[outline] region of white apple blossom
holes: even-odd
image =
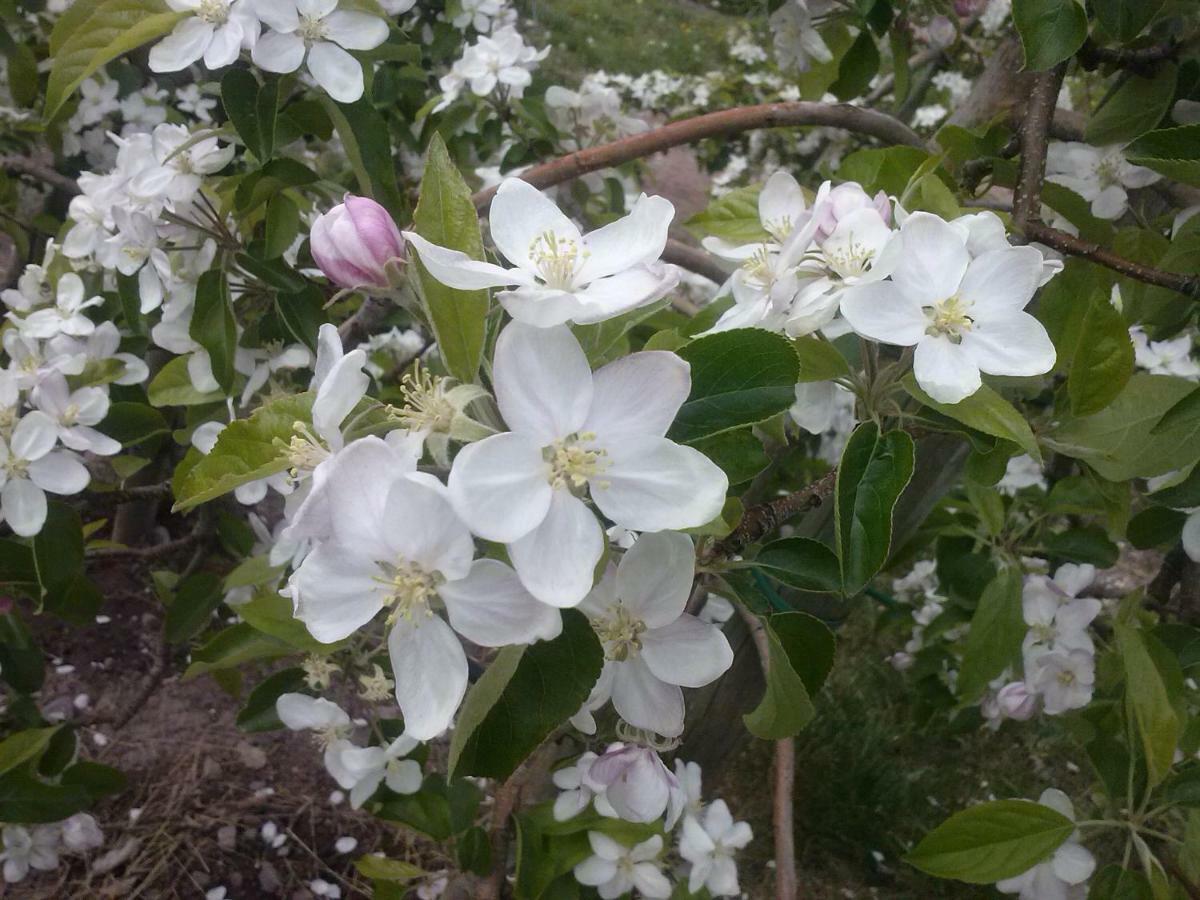
[[[686,797],[676,777],[665,765],[656,751],[646,746],[618,742],[612,744],[590,764],[587,774],[588,782],[603,789],[603,797],[597,797],[597,807],[603,814],[614,815],[626,821],[641,823],[653,822],[666,816],[665,827],[669,830],[674,827],[683,809]]]
[[[734,854],[748,844],[752,838],[752,831],[747,823],[734,821],[725,802],[718,799],[709,805],[700,817],[686,817],[683,822],[679,848],[680,855],[691,864],[687,889],[694,894],[705,888],[714,897],[737,896],[740,891]]]
[[[473,260],[463,252],[439,247],[414,232],[403,232],[432,276],[446,285],[463,290],[517,285],[498,294],[499,301],[516,321],[546,328],[567,322],[586,323],[599,322],[657,300],[673,289],[679,276],[659,263],[675,207],[666,198],[640,196],[627,216],[585,235],[541,192],[517,177],[503,181],[490,208],[490,235],[502,255],[516,267],[508,269],[486,262]]]
[[[1026,654],[1025,661],[1026,685],[1042,697],[1044,711],[1049,715],[1059,715],[1070,710],[1083,708],[1091,702],[1095,678],[1094,654],[1080,649],[1050,649],[1042,647]]]
[[[406,734],[397,738],[385,747],[361,747],[345,739],[337,739],[330,747],[325,758],[326,768],[342,788],[349,791],[351,808],[358,809],[384,784],[396,794],[414,794],[421,788],[422,772],[420,764],[415,760],[403,758],[419,745],[416,740]]]
[[[663,838],[657,834],[631,848],[600,832],[588,831],[588,838],[593,854],[573,868],[575,877],[580,884],[596,887],[602,900],[614,900],[636,889],[644,898],[669,898],[672,888],[657,862],[663,848]]]
[[[311,366],[313,359],[311,352],[303,344],[293,344],[280,347],[276,345],[248,351],[253,362],[253,368],[248,377],[240,399],[240,406],[246,407],[254,395],[266,385],[271,376],[278,372]]]
[[[1200,365],[1192,358],[1193,338],[1190,333],[1183,333],[1174,338],[1162,341],[1151,341],[1140,326],[1130,327],[1130,336],[1134,346],[1136,365],[1152,374],[1169,375],[1195,380],[1200,378]]]
[[[93,332],[96,324],[84,314],[83,310],[101,305],[104,299],[99,296],[85,298],[86,292],[81,277],[69,271],[61,276],[56,284],[54,305],[34,310],[22,319],[10,312],[8,316],[27,338],[46,339],[62,334],[73,336],[85,336]]]
[[[458,520],[435,479],[397,467],[397,455],[382,439],[370,437],[354,442],[338,455],[322,485],[328,531],[288,580],[296,615],[318,641],[338,642],[371,621],[381,609],[389,608],[389,647],[398,702],[404,714],[406,733],[420,741],[435,737],[448,727],[467,686],[467,659],[455,632],[482,646],[502,646],[552,638],[562,629],[558,611],[532,598],[508,566],[491,559],[474,560],[474,544],[467,528]],[[444,606],[449,624],[434,612]]]
[[[997,484],[997,489],[1005,495],[1012,496],[1020,490],[1030,487],[1038,487],[1044,491],[1048,486],[1041,465],[1028,454],[1020,454],[1009,459],[1004,475]]]
[[[807,71],[813,63],[825,63],[833,59],[833,54],[814,25],[813,18],[825,11],[827,4],[822,0],[818,0],[814,5],[816,9],[811,8],[808,0],[787,0],[770,16],[769,27],[773,35],[776,58],[781,71],[794,70],[801,73]]]
[[[590,766],[598,758],[595,752],[587,751],[580,755],[573,765],[565,766],[554,771],[552,775],[553,784],[561,791],[553,804],[553,815],[556,821],[566,821],[578,815],[590,806],[594,800],[603,796],[605,787],[590,777]]]
[[[176,72],[202,59],[206,68],[213,71],[235,62],[242,48],[251,49],[257,41],[261,25],[252,7],[252,0],[167,0],[167,4],[173,11],[192,13],[177,24],[170,34],[152,48],[149,57],[149,68],[155,72]]]
[[[260,37],[251,53],[255,64],[267,71],[283,74],[296,71],[303,63],[319,86],[338,102],[353,103],[363,96],[364,80],[361,63],[347,51],[373,50],[388,38],[388,24],[382,19],[361,11],[338,9],[338,0],[255,0],[255,10],[259,18],[272,29]]]
[[[67,495],[78,493],[86,487],[91,477],[87,469],[71,451],[54,449],[58,436],[58,427],[54,420],[42,412],[36,410],[27,413],[17,421],[9,439],[0,438],[0,513],[16,534],[25,537],[37,534],[44,524],[47,512],[46,492]]]
[[[1074,191],[1090,203],[1092,214],[1100,218],[1112,220],[1120,218],[1128,207],[1128,190],[1146,187],[1163,177],[1150,169],[1130,164],[1126,159],[1120,146],[1095,147],[1080,142],[1051,142],[1047,150],[1046,167],[1046,180],[1060,184]]]
[[[111,358],[123,364],[124,370],[112,380],[114,384],[125,386],[144,383],[149,377],[149,368],[142,358],[134,354],[120,351],[121,333],[112,321],[101,322],[84,340],[61,334],[47,342],[47,349],[54,359],[75,361],[66,368],[58,368],[64,374],[78,374],[67,369],[78,366],[80,371],[89,363],[103,363]]]
[[[1095,870],[1096,862],[1093,854],[1080,844],[1077,831],[1070,838],[1056,849],[1050,858],[1017,876],[997,882],[995,887],[1002,893],[1019,895],[1019,900],[1084,900],[1087,893],[1085,884]],[[1074,821],[1074,809],[1070,800],[1063,792],[1056,789],[1046,789],[1037,801]]]
[[[57,438],[67,448],[78,451],[88,451],[101,455],[113,455],[120,452],[121,444],[93,428],[104,419],[108,412],[110,403],[107,390],[100,387],[84,387],[71,391],[65,378],[60,372],[49,373],[34,389],[31,398],[34,406],[55,421],[58,427]]]
[[[96,849],[103,845],[104,839],[103,833],[93,816],[87,813],[77,813],[62,821],[61,826],[61,832],[62,844],[68,851],[80,853]]]
[[[1035,248],[1019,247],[988,251],[972,259],[967,247],[968,232],[933,215],[921,212],[909,215],[877,264],[890,273],[890,280],[849,287],[842,297],[841,311],[853,329],[865,338],[915,348],[913,372],[919,385],[937,402],[956,403],[975,393],[981,386],[980,373],[1025,376],[1042,374],[1054,367],[1055,349],[1041,323],[1024,311],[1042,278],[1043,257]]]
[[[689,365],[673,353],[658,351],[633,353],[592,373],[579,342],[565,326],[541,329],[513,321],[497,339],[493,370],[496,401],[510,431],[467,445],[457,455],[448,479],[449,495],[461,518],[482,538],[507,544],[511,561],[529,592],[544,602],[564,607],[577,605],[592,587],[593,573],[606,544],[603,529],[582,498],[589,496],[599,511],[616,524],[638,532],[696,527],[717,517],[723,505],[728,481],[723,471],[699,452],[664,437],[690,390]]]
[[[453,64],[451,71],[441,78],[439,84],[444,96],[433,111],[441,111],[458,98],[464,86],[469,86],[474,95],[484,97],[501,87],[506,97],[520,99],[532,80],[531,72],[549,53],[549,46],[540,50],[526,44],[521,34],[510,24],[497,29],[490,35],[481,35],[476,43],[466,47],[461,58]]]
[[[3,880],[9,884],[22,882],[31,869],[39,871],[51,871],[59,866],[59,829],[53,825],[43,825],[29,828],[19,825],[6,825],[1,832],[3,847],[0,857],[3,861]]]
[[[1028,576],[1023,587],[1022,602],[1024,620],[1030,629],[1024,640],[1023,649],[1027,652],[1036,645],[1051,645],[1055,649],[1094,652],[1094,646],[1087,629],[1103,607],[1098,599],[1075,596],[1094,580],[1095,570],[1091,565],[1064,564],[1055,574],[1053,579],[1038,575]]]
[[[460,30],[465,30],[469,27],[482,34],[487,33],[491,28],[493,19],[498,16],[504,8],[506,0],[460,0],[459,7],[460,11],[451,19],[451,23]]]
[[[681,687],[698,688],[714,681],[731,666],[734,654],[720,629],[685,612],[694,576],[694,551],[690,537],[678,533],[664,532],[643,535],[582,602],[580,608],[588,615],[605,648],[606,660],[600,679],[603,694],[610,694],[617,713],[629,724],[670,737],[679,736],[683,727],[684,704]]]

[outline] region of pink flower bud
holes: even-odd
[[[861,209],[873,207],[879,214],[885,225],[891,225],[891,203],[885,192],[881,191],[871,198],[857,182],[845,182],[832,188],[825,197],[813,210],[813,214],[818,222],[815,238],[819,243],[829,237],[843,218]]]
[[[606,789],[605,797],[619,817],[627,821],[645,823],[662,817],[672,803],[673,796],[679,794],[680,786],[677,777],[666,768],[657,753],[647,747],[614,743],[590,765],[588,777],[593,783]]]
[[[1012,682],[1001,688],[996,696],[996,701],[1003,715],[1014,720],[1025,721],[1031,718],[1036,711],[1037,699],[1036,694],[1030,692],[1024,682]]]
[[[370,199],[347,194],[343,202],[316,219],[311,230],[310,241],[312,256],[326,276],[334,283],[344,288],[388,288],[391,283],[387,270],[388,262],[405,257],[405,241],[391,216],[381,205]]]

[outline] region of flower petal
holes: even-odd
[[[272,31],[263,35],[255,45],[252,51],[252,59],[255,64],[266,71],[282,74],[296,71],[304,61],[306,49],[303,39],[294,34]],[[274,4],[261,4],[269,7]]]
[[[601,443],[620,441],[628,434],[664,437],[691,389],[690,365],[676,354],[665,351],[641,351],[603,366],[593,374],[593,399],[583,429],[598,435]]]
[[[682,690],[677,686],[668,684],[656,677],[642,659],[634,658],[619,664],[616,668],[613,685],[613,705],[620,717],[635,727],[647,729],[665,737],[677,737],[682,733],[684,722],[684,704]]]
[[[468,668],[466,657],[458,638],[446,622],[436,615],[417,615],[411,618],[400,618],[389,635],[388,645],[395,681],[395,693],[404,718],[405,733],[420,741],[431,740],[449,727],[467,688]]]
[[[1056,360],[1055,348],[1044,327],[1037,319],[1025,312],[1015,312],[977,319],[970,331],[963,334],[961,349],[981,371],[996,375],[1029,376],[1042,374],[1052,370]]]
[[[550,506],[552,493],[540,447],[525,435],[504,432],[466,446],[458,453],[448,478],[449,496],[456,511],[474,533],[488,540],[510,543],[529,533],[545,519]]]
[[[188,17],[177,24],[173,31],[151,49],[148,60],[151,71],[158,73],[175,72],[185,68],[201,58],[213,37],[213,26],[196,17]]]
[[[931,305],[954,295],[957,291],[970,260],[966,247],[967,229],[954,226],[934,214],[916,211],[906,219],[901,230],[902,251],[891,274],[893,281],[912,299],[923,305]]]
[[[319,85],[335,100],[342,103],[353,103],[362,97],[364,89],[364,80],[361,63],[344,49],[331,41],[320,41],[310,48],[307,61],[307,68]]]
[[[19,420],[13,432],[10,442],[10,449],[15,458],[27,460],[35,460],[47,454],[57,443],[57,424],[44,413],[35,410],[28,413]]]
[[[969,265],[958,291],[959,295],[971,304],[971,314],[974,318],[988,314],[1000,314],[1023,309],[1029,303],[1041,279],[1044,261],[1041,252],[1029,245],[988,251],[974,258]]]
[[[480,559],[475,562],[465,578],[447,582],[440,587],[439,593],[445,604],[451,626],[468,640],[481,646],[500,646],[552,639],[561,632],[561,615],[557,610],[536,600],[521,583],[516,573],[508,566],[496,560]]]
[[[388,24],[382,19],[371,14],[350,10],[336,10],[323,19],[324,33],[328,40],[332,41],[349,50],[371,50],[383,43],[388,37]]]
[[[90,480],[90,474],[86,466],[70,451],[52,451],[39,459],[32,461],[28,467],[29,477],[39,487],[54,494],[67,495],[79,493],[87,486]]]
[[[462,251],[445,248],[430,242],[415,232],[405,231],[402,235],[416,251],[421,263],[436,280],[450,287],[462,290],[472,290],[518,284],[524,281],[517,270],[508,270],[491,263],[475,260]]]
[[[528,436],[544,447],[579,430],[584,422],[593,398],[592,374],[586,357],[576,338],[566,326],[541,329],[514,321],[504,329],[497,341],[494,360],[494,388],[500,412],[511,430]]]
[[[606,276],[610,276],[658,259],[665,248],[669,227],[675,215],[674,206],[666,197],[641,195],[634,203],[629,214],[590,233],[582,240],[588,254],[578,276],[579,283],[585,284]]]
[[[693,583],[695,564],[695,547],[687,535],[675,532],[645,534],[625,553],[617,567],[615,582],[615,596],[652,630],[674,622],[684,611]]]
[[[37,534],[44,524],[47,512],[47,501],[44,491],[29,479],[9,479],[0,491],[0,512],[16,534],[23,537],[30,537]]]
[[[603,514],[617,524],[634,531],[654,531],[698,527],[711,521],[719,515],[725,502],[728,480],[724,472],[700,452],[664,438],[628,434],[620,442],[606,446],[609,465],[600,475],[590,480],[591,497]]]
[[[490,232],[496,247],[509,262],[528,272],[538,272],[538,261],[532,255],[545,234],[551,234],[559,241],[572,241],[577,251],[582,252],[582,237],[577,227],[551,200],[531,185],[518,178],[508,178],[500,184],[490,208]]]
[[[921,388],[933,399],[941,403],[955,404],[975,393],[981,386],[980,371],[972,355],[967,352],[965,337],[963,344],[954,344],[946,336],[926,336],[916,347],[913,364],[914,375]]]
[[[555,490],[545,520],[528,534],[509,545],[509,555],[521,581],[532,595],[543,603],[562,608],[577,606],[592,588],[595,569],[604,552],[605,540],[603,531],[595,516],[583,502],[565,490]]]
[[[842,294],[840,310],[846,320],[857,334],[873,340],[903,346],[912,346],[921,341],[929,324],[928,319],[919,303],[890,282],[875,282],[848,287]]]
[[[664,265],[642,265],[597,280],[575,294],[579,309],[573,316],[575,323],[586,324],[600,322],[620,314],[652,303],[660,299],[676,287],[679,281],[678,270]]]
[[[642,658],[653,674],[665,682],[691,688],[698,688],[713,682],[732,666],[733,654],[729,644],[721,630],[690,615],[684,614],[668,625],[651,629],[642,636]]]
[[[341,544],[330,542],[321,544],[307,556],[289,580],[296,618],[302,621],[315,639],[323,643],[333,643],[343,639],[372,620],[384,604],[384,585],[374,579],[380,570],[371,559]]]

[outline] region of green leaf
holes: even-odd
[[[1174,755],[1182,730],[1182,725],[1171,702],[1167,684],[1143,632],[1127,624],[1117,623],[1114,627],[1117,647],[1125,676],[1125,700],[1128,713],[1136,726],[1146,763],[1148,776],[1151,786],[1158,784],[1170,773]]]
[[[769,464],[769,459],[760,441],[749,427],[727,432],[695,442],[693,446],[724,470],[732,487],[750,481]]]
[[[1165,0],[1137,0],[1133,3],[1128,0],[1092,0],[1091,5],[1094,15],[1106,32],[1120,42],[1131,42],[1154,18],[1164,5]]]
[[[213,573],[201,572],[190,576],[180,583],[166,611],[164,627],[167,640],[172,643],[182,643],[198,635],[211,623],[213,614],[221,604],[224,597],[221,579]]]
[[[1144,166],[1175,180],[1200,187],[1200,123],[1161,129],[1145,133],[1126,147],[1125,152],[1128,161],[1136,165]]]
[[[659,301],[630,311],[598,323],[572,326],[572,331],[583,349],[591,366],[596,368],[627,354],[631,348],[627,335],[631,330],[669,305],[669,299],[664,298]]]
[[[281,472],[289,466],[287,446],[294,433],[294,423],[310,423],[314,393],[307,392],[296,395],[280,397],[261,406],[249,418],[234,420],[221,432],[211,452],[199,460],[186,474],[176,489],[175,512],[183,511],[227,493],[240,485]]]
[[[54,598],[63,593],[83,570],[84,550],[81,519],[77,511],[72,507],[60,501],[50,501],[47,505],[47,518],[41,530],[32,540],[32,551],[43,602],[50,604]]]
[[[1129,521],[1127,536],[1131,544],[1138,549],[1147,549],[1172,545],[1179,539],[1182,528],[1189,515],[1179,510],[1155,506],[1141,511]]]
[[[1200,388],[1196,388],[1170,407],[1167,411],[1151,430],[1152,435],[1161,434],[1177,427],[1193,427],[1200,422]]]
[[[885,148],[869,148],[858,150],[846,156],[837,170],[839,179],[846,181],[857,181],[870,193],[882,190],[888,194],[898,196],[904,191],[914,171],[920,168],[930,157],[929,153],[921,149],[907,146],[896,146]]]
[[[1050,536],[1045,540],[1044,551],[1046,555],[1067,561],[1094,565],[1100,568],[1107,568],[1116,564],[1119,553],[1118,548],[1107,536],[1101,527],[1076,527]]]
[[[1015,567],[1003,568],[985,588],[972,618],[960,668],[957,690],[962,702],[969,703],[977,700],[989,683],[1020,658],[1023,639],[1027,630],[1022,611],[1022,573]]]
[[[260,149],[258,156],[261,161],[266,162],[274,154],[280,86],[280,78],[273,78],[266,81],[257,92],[255,112]]]
[[[261,162],[266,162],[266,156],[263,152],[257,112],[257,100],[260,88],[259,82],[252,72],[246,69],[232,68],[221,78],[221,96],[222,104],[228,118],[248,150]]]
[[[426,874],[421,868],[405,861],[373,855],[364,855],[355,861],[355,867],[359,873],[365,877],[375,880],[391,882],[405,882],[421,877]]]
[[[479,788],[467,779],[455,778],[448,781],[436,773],[426,777],[418,793],[389,798],[378,811],[379,817],[402,822],[438,841],[444,841],[472,827],[478,807],[483,795]]]
[[[293,159],[285,157],[272,159],[259,170],[242,179],[238,185],[234,197],[235,206],[243,215],[251,212],[269,201],[285,188],[305,186],[319,181],[317,174],[307,166]]]
[[[1101,870],[1090,882],[1087,896],[1089,900],[1154,900],[1153,892],[1149,883],[1140,872],[1124,869],[1114,863]]]
[[[199,405],[220,401],[224,398],[220,391],[206,392],[199,391],[193,386],[188,369],[188,356],[178,356],[166,363],[150,383],[148,393],[150,404],[155,407]]]
[[[1200,458],[1200,421],[1182,421],[1156,433],[1151,432],[1168,410],[1194,389],[1194,385],[1185,379],[1169,376],[1135,373],[1121,392],[1106,408],[1090,416],[1065,418],[1044,437],[1046,444],[1061,453],[1085,461],[1103,478],[1114,483],[1140,477],[1152,477],[1189,466]]]
[[[33,777],[22,770],[14,770],[0,778],[0,821],[33,824],[57,822],[91,806],[93,796],[83,787],[76,784],[48,784]]]
[[[188,335],[209,353],[209,360],[212,365],[212,375],[226,394],[232,394],[235,373],[233,365],[234,355],[238,350],[238,325],[233,318],[233,306],[229,304],[229,283],[221,269],[210,269],[201,276],[196,284],[196,306],[192,313],[192,322],[187,331]]]
[[[842,589],[847,596],[858,594],[885,562],[890,548],[893,508],[912,476],[914,464],[914,444],[905,432],[895,431],[880,434],[877,424],[867,421],[854,430],[844,450],[838,470],[835,497],[835,526],[838,556],[841,565]]]
[[[983,385],[976,393],[955,404],[943,404],[935,401],[922,391],[910,373],[903,380],[904,389],[922,404],[975,430],[1015,443],[1041,463],[1041,455],[1037,440],[1025,419],[1015,407],[987,385]]]
[[[97,425],[98,430],[122,444],[123,447],[132,447],[153,437],[170,433],[170,428],[162,414],[152,407],[142,403],[123,401],[111,404],[105,418]]]
[[[800,361],[800,372],[798,381],[803,383],[825,381],[850,375],[851,369],[846,359],[831,341],[814,336],[795,338],[793,345]]]
[[[49,745],[51,740],[59,730],[60,726],[46,728],[26,729],[12,734],[0,742],[0,774],[6,773],[42,755]]]
[[[298,205],[285,194],[279,193],[268,201],[265,222],[263,255],[268,259],[281,257],[291,246],[299,232],[300,214]]]
[[[30,694],[41,688],[44,678],[44,662],[42,652],[33,639],[23,621],[12,612],[0,615],[0,670],[5,681],[15,690],[24,694]]]
[[[414,222],[416,232],[434,244],[464,252],[473,259],[484,260],[483,249],[478,220],[469,189],[451,160],[441,137],[435,135],[429,146]],[[464,291],[447,287],[432,277],[414,255],[412,262],[416,267],[424,301],[442,356],[450,373],[464,383],[473,383],[482,358],[485,337],[488,296],[486,290]]]
[[[111,60],[169,32],[188,13],[171,11],[162,0],[102,0],[102,2],[76,4],[85,9],[74,15],[60,18],[51,37],[53,63],[47,84],[43,118],[48,121],[52,119],[81,82]]]
[[[880,56],[874,39],[869,30],[863,29],[839,62],[837,80],[830,86],[830,90],[839,100],[846,101],[860,96],[866,92],[873,78],[879,70]]]
[[[1069,838],[1076,828],[1072,821],[1049,807],[1026,800],[999,800],[979,804],[955,814],[927,835],[905,858],[906,862],[931,875],[977,884],[987,884],[1019,875],[1048,857]]]
[[[766,241],[771,238],[762,226],[758,208],[758,199],[762,185],[752,185],[733,190],[711,201],[706,209],[687,220],[686,227],[700,236],[712,236],[733,244],[745,244]]]
[[[1024,50],[1025,68],[1034,71],[1045,70],[1073,56],[1086,39],[1088,30],[1086,14],[1081,4],[1073,0],[1013,0],[1012,16]]]
[[[352,104],[339,104],[323,93],[321,99],[323,107],[339,136],[358,181],[361,193],[371,197],[385,207],[397,222],[408,221],[408,207],[397,181],[395,158],[392,150],[390,129],[387,121],[366,95]]]
[[[276,701],[282,694],[302,691],[306,683],[305,671],[299,667],[291,667],[276,672],[258,684],[251,692],[236,719],[238,729],[251,733],[263,732],[278,729],[283,727],[276,710]]]
[[[825,659],[832,661],[832,636],[819,621],[804,613],[790,612],[771,616],[763,620],[769,650],[765,692],[758,706],[743,717],[747,729],[755,736],[765,740],[776,740],[796,735],[815,717],[815,709],[810,698],[810,692],[800,671],[806,671],[811,675],[820,674]],[[812,657],[820,664],[814,667]],[[803,617],[794,621],[788,617]]]
[[[205,673],[222,671],[240,666],[247,662],[283,656],[295,652],[291,646],[259,631],[246,621],[222,630],[193,652],[191,663],[185,671],[182,680],[186,681]]]
[[[1068,394],[1072,415],[1083,416],[1103,410],[1125,387],[1134,370],[1134,349],[1125,320],[1112,306],[1107,297],[1092,294],[1078,330],[1078,339],[1071,359],[1067,384]]]
[[[278,593],[272,586],[256,593],[251,600],[238,606],[238,614],[257,631],[283,642],[293,649],[312,654],[324,655],[343,646],[344,642],[325,644],[312,637],[304,623],[295,617],[293,603],[287,598]]]
[[[1172,62],[1159,67],[1151,77],[1132,75],[1117,88],[1091,117],[1085,129],[1084,141],[1097,146],[1128,142],[1156,127],[1166,114],[1175,95],[1178,69]]]
[[[763,421],[789,408],[795,399],[794,387],[799,376],[799,362],[792,344],[784,336],[757,329],[738,329],[709,335],[696,339],[676,352],[691,365],[691,390],[669,434],[674,440],[686,443]]]
[[[1200,506],[1200,466],[1195,466],[1185,479],[1147,495],[1147,499],[1159,505],[1179,509],[1183,509]]]
[[[600,674],[604,653],[585,615],[575,610],[563,610],[563,631],[555,640],[503,648],[476,684],[469,689],[452,736],[447,769],[453,775],[474,775],[504,780],[559,725],[581,708]]]
[[[753,564],[781,583],[798,590],[837,593],[841,591],[841,574],[837,556],[828,546],[813,539],[795,537],[777,540],[765,545],[754,559]]]

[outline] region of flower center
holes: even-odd
[[[1055,636],[1056,632],[1054,627],[1049,624],[1042,623],[1036,625],[1031,629],[1034,633],[1038,643],[1045,643],[1051,641]]]
[[[384,585],[387,595],[383,603],[394,608],[386,620],[391,624],[401,617],[411,619],[419,613],[432,614],[430,607],[431,601],[437,596],[438,588],[445,579],[440,573],[429,571],[415,562],[402,558],[390,563],[386,562],[378,563],[383,574],[374,579]]]
[[[300,15],[299,22],[296,33],[307,43],[311,43],[323,40],[325,37],[325,26],[323,20],[318,17]]]
[[[755,250],[754,254],[742,264],[748,279],[763,287],[769,286],[775,279],[771,256],[771,252],[768,246],[764,244]]]
[[[603,449],[586,446],[597,439],[593,432],[581,432],[555,442],[543,451],[543,456],[549,466],[548,480],[554,489],[565,488],[569,490],[579,490],[585,487],[590,480],[604,471],[607,465],[604,458],[608,455]]]
[[[836,248],[825,248],[819,253],[817,258],[822,260],[827,268],[842,279],[857,277],[863,275],[868,269],[874,258],[874,252],[870,247],[855,240],[851,236],[843,246]]]
[[[296,421],[292,424],[294,433],[286,447],[288,457],[291,464],[290,473],[293,478],[297,478],[303,472],[310,472],[330,456],[330,452],[310,430],[304,422]],[[280,444],[282,439],[276,439]]]
[[[932,336],[945,336],[956,344],[960,343],[964,332],[970,331],[974,321],[968,313],[971,307],[957,295],[938,302],[934,307],[925,309],[930,322],[925,333]]]
[[[72,402],[67,405],[64,410],[61,417],[61,423],[65,426],[70,426],[75,424],[80,411],[78,404]]]
[[[1068,687],[1074,684],[1076,680],[1076,676],[1074,672],[1069,670],[1065,670],[1058,673],[1057,678],[1058,682],[1065,687]]]
[[[339,667],[327,658],[318,656],[310,653],[301,664],[305,674],[306,685],[315,690],[325,689],[331,684],[334,673],[340,671]]]
[[[782,216],[779,218],[764,222],[763,227],[778,243],[782,244],[790,234],[794,226],[793,219],[789,216]]]
[[[559,236],[553,231],[548,230],[534,238],[530,245],[529,255],[536,266],[539,274],[547,286],[566,290],[572,287],[574,277],[579,266],[581,253],[577,241]]]
[[[359,681],[362,686],[360,695],[365,701],[378,703],[388,700],[391,696],[394,685],[392,680],[386,675],[379,664],[374,664],[372,673],[368,675],[359,675]]]
[[[444,379],[434,377],[421,367],[419,360],[411,373],[403,377],[400,390],[405,406],[396,414],[405,429],[416,431],[426,430],[438,433],[449,433],[456,413],[455,407],[445,396]]]
[[[617,661],[623,661],[637,656],[642,648],[641,635],[648,629],[644,622],[634,617],[628,608],[618,601],[615,607],[609,611],[607,617],[593,624],[599,638],[604,645],[607,659]]]
[[[10,478],[17,479],[28,478],[28,461],[15,456],[10,456],[1,464],[3,469]]]
[[[196,12],[197,17],[203,22],[213,25],[223,25],[227,22],[229,14],[229,7],[226,0],[202,0]]]
[[[1119,180],[1118,176],[1120,164],[1120,159],[1113,156],[1106,156],[1101,159],[1097,165],[1096,170],[1096,176],[1102,189],[1118,184]]]

